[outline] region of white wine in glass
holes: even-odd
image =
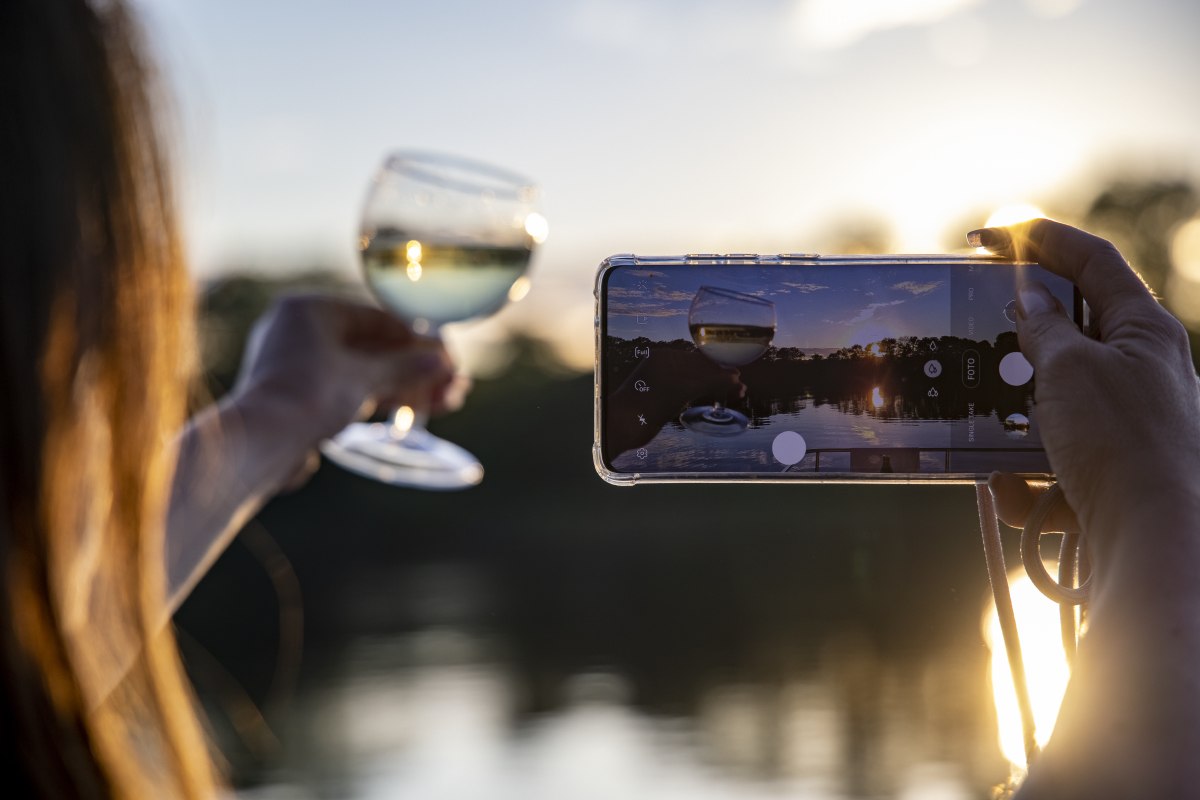
[[[365,204],[359,243],[365,280],[381,304],[423,334],[437,335],[443,325],[491,315],[507,303],[526,273],[534,247],[546,237],[547,223],[537,210],[537,188],[529,181],[507,171],[459,157],[425,153],[396,153],[387,158],[372,182]],[[427,409],[406,407],[399,409],[390,423],[354,423],[321,447],[326,456],[347,469],[388,483],[431,489],[456,489],[471,486],[482,480],[483,470],[477,459],[464,449],[430,434],[424,427]]]
[[[700,352],[721,366],[733,368],[748,364],[759,358],[769,347],[775,332],[774,326],[767,326],[747,324],[724,324],[702,323],[690,326],[690,333]]]
[[[470,244],[445,243],[409,238],[409,234],[398,232],[377,233],[362,251],[361,256],[368,284],[384,306],[424,331],[452,322],[490,315],[507,303],[510,290],[527,269],[531,250],[526,246],[508,247],[474,246]]]

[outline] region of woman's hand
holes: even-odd
[[[313,444],[338,432],[350,422],[374,413],[375,408],[414,403],[440,410],[445,407],[454,376],[452,364],[440,340],[417,335],[401,320],[375,307],[333,296],[288,296],[277,301],[252,329],[234,395],[274,404],[278,412],[294,419]]]
[[[1156,300],[1112,244],[1089,233],[1049,220],[1038,220],[1004,229],[985,229],[976,236],[989,249],[1034,262],[1076,284],[1090,307],[1093,339],[1080,332],[1060,304],[1041,283],[1028,278],[1019,285],[1017,331],[1022,351],[1035,368],[1037,412],[1047,456],[1078,522],[1101,547],[1107,531],[1161,504],[1195,494],[1200,468],[1200,396],[1185,329]],[[1011,525],[1023,524],[1037,492],[1015,477],[997,475],[991,482],[1001,517]],[[1049,527],[1070,528],[1076,525],[1070,515],[1060,515]]]
[[[280,299],[256,325],[247,344],[242,371],[232,393],[191,420],[179,439],[179,455],[167,525],[167,562],[171,610],[175,609],[246,521],[276,492],[302,484],[319,466],[316,445],[356,419],[369,415],[375,409],[408,404],[440,411],[458,404],[466,384],[455,380],[452,364],[440,340],[417,336],[404,323],[375,307],[326,296],[293,296]]]
[[[1093,566],[1086,628],[1052,738],[1017,796],[1023,800],[1195,796],[1200,782],[1200,725],[1200,683],[1195,676],[1200,657],[1200,488],[1200,395],[1184,329],[1156,301],[1111,243],[1073,228],[1044,219],[1006,229],[977,232],[983,245],[1023,260],[1032,260],[1075,283],[1090,306],[1095,339],[1083,335],[1043,285],[1029,280],[1018,288],[1018,330],[1022,350],[1035,369],[1037,412],[1048,457],[1077,520],[1066,513],[1049,527],[1080,528]],[[1002,519],[1013,525],[1023,524],[1036,492],[1015,476],[996,474],[990,481]]]

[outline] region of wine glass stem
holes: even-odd
[[[432,395],[422,405],[402,405],[395,412],[392,419],[392,436],[396,439],[404,439],[412,430],[426,430],[430,417],[430,407],[433,400]],[[436,338],[441,339],[440,327],[435,327],[427,334]]]

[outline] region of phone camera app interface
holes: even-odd
[[[983,473],[996,469],[1032,473],[1049,472],[1038,434],[1033,368],[1018,349],[1014,296],[1017,270],[1030,270],[1070,309],[1072,285],[1036,267],[983,262],[909,264],[853,263],[780,266],[663,265],[614,268],[606,277],[604,329],[605,460],[613,471],[631,473]]]

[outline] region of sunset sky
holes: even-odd
[[[608,280],[608,334],[629,340],[642,336],[659,341],[690,338],[688,310],[700,286],[714,286],[773,302],[778,327],[772,344],[778,347],[798,347],[809,352],[875,343],[885,338],[963,336],[967,313],[958,314],[952,324],[951,297],[958,296],[961,310],[968,311],[966,287],[971,286],[971,306],[976,340],[993,341],[1002,332],[1016,330],[1003,309],[1014,296],[1011,271],[1001,266],[982,269],[970,276],[961,265],[953,275],[947,266],[911,265],[885,267],[844,265],[777,267],[773,266],[617,268]],[[1040,277],[1070,309],[1072,301],[1068,282],[1041,273]]]
[[[628,270],[609,280],[609,334],[628,339],[644,336],[657,340],[689,339],[688,310],[699,287],[709,285],[753,295],[774,304],[778,328],[772,343],[778,347],[797,347],[810,350],[846,347],[855,344],[865,345],[890,336],[946,336],[950,321],[950,287],[945,268],[927,267],[895,268],[868,276],[854,267],[790,269],[785,277],[778,268],[737,267],[734,271],[700,267],[686,267],[669,270]],[[636,283],[645,280],[646,291],[637,291]]]
[[[525,301],[465,334],[482,342],[517,328],[552,338],[565,356],[581,366],[591,357],[592,277],[597,263],[612,252],[831,252],[852,242],[856,228],[882,231],[885,246],[899,252],[940,252],[960,246],[962,233],[1001,205],[1029,201],[1068,218],[1107,180],[1128,175],[1195,179],[1200,173],[1200,105],[1192,100],[1200,73],[1200,5],[1192,0],[781,0],[537,0],[504,3],[281,0],[141,0],[153,42],[174,93],[186,218],[194,270],[202,279],[233,269],[291,270],[325,264],[354,276],[357,220],[367,179],[387,151],[405,146],[471,155],[526,174],[541,182],[551,237],[534,260],[534,288]]]

